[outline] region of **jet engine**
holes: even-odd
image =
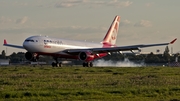
[[[93,52],[87,51],[85,52],[83,52],[79,53],[79,59],[83,61],[90,61],[94,60],[94,54],[91,53]]]
[[[26,52],[25,54],[25,58],[30,61],[36,61],[38,57],[36,53]]]

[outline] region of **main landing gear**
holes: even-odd
[[[55,62],[52,62],[52,67],[62,67],[62,63],[60,62],[61,63],[56,62],[58,63]]]
[[[62,63],[60,62],[59,64],[58,59],[59,58],[54,58],[55,62],[52,62],[52,67],[62,67]]]
[[[93,63],[91,62],[83,62],[83,67],[93,67]]]

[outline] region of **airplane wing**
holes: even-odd
[[[4,38],[4,44],[2,45],[7,46],[16,48],[23,49],[25,48],[22,46],[16,45],[8,44],[6,40]]]
[[[125,46],[115,47],[101,48],[96,48],[82,49],[69,49],[62,51],[69,54],[75,54],[73,55],[77,54],[76,55],[80,53],[80,52],[87,51],[91,51],[91,52],[96,54],[104,52],[110,52],[125,51],[140,50],[140,48],[143,48],[157,46],[162,46],[172,44],[177,40],[177,38],[168,43],[153,44],[143,44],[135,45]]]

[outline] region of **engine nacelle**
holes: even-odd
[[[81,52],[79,55],[79,59],[83,61],[90,61],[94,60],[94,54],[91,53],[93,52],[87,51],[85,52]]]
[[[26,52],[25,54],[25,58],[30,61],[36,61],[38,59],[38,55],[36,53]]]

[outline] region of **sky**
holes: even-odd
[[[8,43],[16,44],[17,45],[22,45],[23,41],[29,36],[38,35],[76,40],[94,42],[101,42],[113,20],[116,15],[121,16],[120,26],[117,41],[117,46],[121,46],[139,44],[143,44],[160,43],[169,42],[177,37],[178,39],[173,45],[169,45],[170,50],[172,49],[174,53],[180,52],[180,12],[179,14],[180,6],[180,0],[116,0],[0,0],[0,39],[3,45],[3,40],[6,39]],[[18,49],[7,47],[0,45],[0,50],[7,50],[7,56],[13,52],[26,52],[26,50]],[[157,47],[142,49],[142,52],[155,52],[158,48],[162,52],[164,52],[166,46]]]

